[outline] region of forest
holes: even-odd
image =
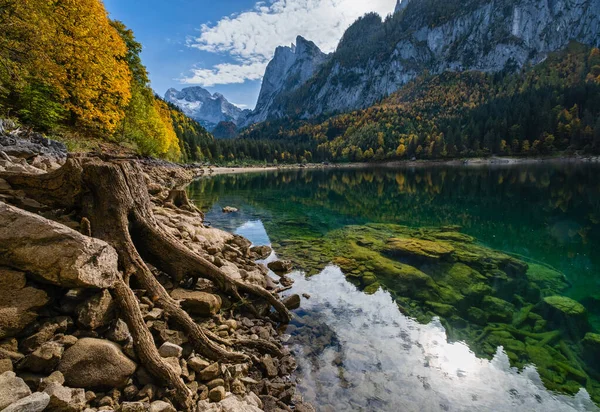
[[[186,161],[196,158],[200,147],[206,147],[213,138],[206,130],[178,110],[155,96],[150,84],[147,71],[140,58],[142,45],[136,41],[133,32],[122,23],[109,18],[102,2],[95,0],[69,0],[54,2],[39,0],[0,0],[0,116],[19,118],[22,123],[76,148],[82,148],[91,141],[104,141],[133,150],[141,155]]]
[[[508,68],[502,73],[491,74],[476,72],[447,72],[440,75],[423,75],[373,107],[331,117],[323,121],[313,122],[299,120],[269,121],[252,126],[241,133],[242,139],[260,140],[269,138],[278,141],[311,144],[313,159],[341,162],[416,159],[438,159],[495,155],[534,156],[567,153],[600,154],[600,51],[574,43],[566,50],[552,55],[544,62],[534,67],[526,67],[518,71]]]

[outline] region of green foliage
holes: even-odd
[[[48,131],[58,126],[65,117],[66,111],[64,107],[59,103],[56,95],[50,86],[38,83],[31,83],[24,88],[18,97],[17,112],[22,121],[44,131]]]

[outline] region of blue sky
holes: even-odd
[[[314,42],[326,52],[333,51],[345,29],[357,18],[367,12],[372,11],[385,15],[393,11],[396,0],[271,0],[258,2],[254,0],[103,0],[111,18],[122,21],[135,32],[136,37],[144,46],[142,58],[149,71],[153,87],[158,94],[163,95],[169,87],[179,88],[198,85],[206,88],[212,92],[220,92],[231,102],[245,108],[253,108],[258,95],[264,70],[277,45],[290,45],[299,34]]]

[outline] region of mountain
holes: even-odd
[[[218,139],[231,139],[237,137],[237,127],[235,123],[231,122],[221,121],[212,131],[213,136]]]
[[[179,107],[185,114],[198,122],[208,129],[213,129],[220,121],[232,122],[236,124],[244,120],[250,112],[249,110],[243,110],[227,101],[225,97],[218,93],[212,94],[201,87],[189,87],[179,91],[172,88],[167,91],[165,95],[165,100]]]
[[[359,19],[346,31],[334,53],[328,56],[320,52],[314,44],[299,37],[296,48],[279,48],[267,69],[258,106],[244,124],[279,118],[313,118],[321,115],[348,111],[371,106],[423,73],[438,74],[448,71],[466,71],[497,72],[517,69],[529,64],[541,63],[550,52],[562,50],[572,39],[584,44],[598,46],[600,42],[600,0],[404,0],[398,2],[395,13],[384,20],[375,14],[369,14]],[[305,47],[300,53],[299,43],[310,46],[308,54]]]
[[[272,61],[268,64],[255,110],[247,117],[242,126],[260,122],[272,117],[282,117],[285,113],[280,109],[286,96],[308,81],[328,58],[314,43],[298,36],[295,43],[288,47],[277,47]]]

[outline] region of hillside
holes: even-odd
[[[552,54],[545,62],[534,67],[527,67],[516,73],[447,72],[440,75],[425,75],[413,81],[386,99],[370,108],[336,116],[323,122],[296,121],[285,126],[283,121],[266,122],[250,128],[244,132],[243,137],[253,139],[269,138],[284,141],[302,142],[312,140],[318,145],[315,157],[339,161],[351,161],[418,158],[445,158],[462,156],[499,155],[537,155],[565,151],[600,152],[600,50],[573,43],[565,51]]]
[[[142,45],[136,41],[133,32],[122,23],[109,18],[102,2],[95,0],[56,2],[34,0],[23,2],[0,2],[0,118],[15,117],[24,124],[66,143],[75,150],[89,150],[98,149],[178,160],[193,160],[199,158],[197,147],[201,144],[205,147],[213,137],[201,126],[187,118],[176,108],[156,97],[151,89],[147,71],[140,58]]]

